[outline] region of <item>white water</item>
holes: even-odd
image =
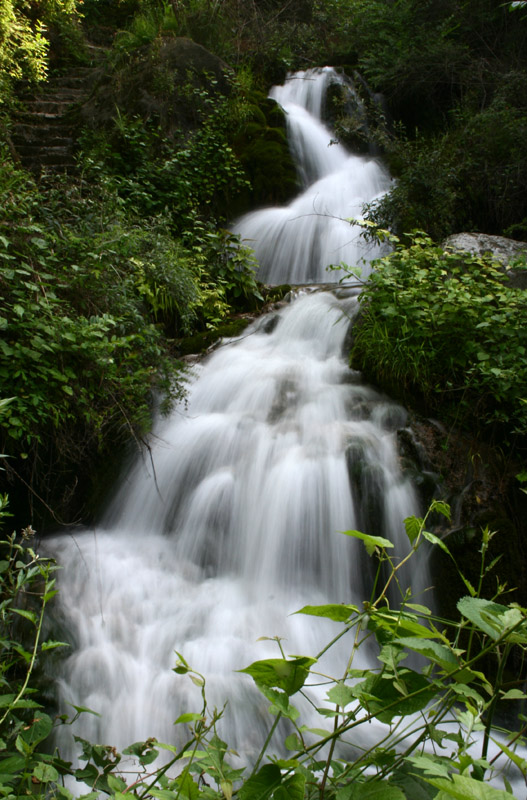
[[[360,543],[337,532],[354,527],[398,541],[403,534],[402,519],[418,510],[413,490],[400,473],[394,439],[396,428],[404,424],[406,412],[369,388],[347,366],[343,352],[350,320],[357,311],[357,300],[349,290],[340,293],[306,292],[274,315],[257,321],[242,337],[217,349],[209,359],[196,367],[187,402],[155,426],[151,457],[138,458],[127,473],[107,514],[96,529],[56,536],[50,546],[64,568],[60,577],[60,601],[64,627],[75,645],[58,679],[61,704],[86,705],[102,716],[82,715],[74,732],[93,741],[122,746],[152,736],[172,742],[177,732],[172,723],[181,713],[200,710],[200,692],[187,677],[173,674],[177,650],[206,677],[210,705],[227,703],[222,736],[249,760],[258,751],[269,725],[268,704],[255,693],[250,677],[234,672],[257,659],[280,656],[275,643],[258,638],[282,636],[287,653],[313,655],[335,632],[334,624],[291,613],[308,603],[361,602],[368,594],[371,564]],[[318,73],[297,79],[310,109]],[[351,156],[337,150],[344,174],[334,173],[335,182],[347,180]],[[355,171],[383,173],[375,162],[353,159]],[[337,655],[328,657],[325,668],[337,677],[344,669]],[[280,281],[295,280],[294,272],[280,272]],[[290,251],[304,245],[291,234]],[[367,183],[370,177],[356,174],[356,184]],[[65,729],[62,751],[72,733]],[[317,218],[302,223],[318,226]]]
[[[270,95],[284,108],[287,116],[289,138],[303,188],[303,192],[286,207],[271,207],[247,214],[235,223],[234,230],[254,249],[260,265],[258,276],[264,283],[275,284],[288,282],[294,284],[317,283],[340,280],[344,274],[341,269],[328,271],[330,265],[337,266],[342,263],[361,268],[364,278],[370,273],[369,262],[382,253],[381,247],[363,239],[360,226],[349,224],[348,219],[361,219],[363,206],[384,194],[390,188],[390,176],[378,160],[350,154],[344,147],[334,142],[334,136],[321,120],[326,89],[331,82],[341,82],[333,69],[325,69],[294,73],[283,86],[274,87]]]

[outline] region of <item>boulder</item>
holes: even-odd
[[[477,233],[469,233],[465,232],[449,236],[443,243],[443,247],[447,249],[465,252],[478,256],[490,255],[502,264],[510,285],[516,288],[527,289],[527,242],[520,242],[506,237]]]

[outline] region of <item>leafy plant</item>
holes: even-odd
[[[489,259],[448,251],[437,245],[424,233],[415,233],[404,242],[385,231],[379,234],[390,240],[394,247],[393,252],[375,263],[375,270],[361,296],[362,313],[351,353],[352,365],[365,371],[374,380],[407,398],[425,402],[428,408],[443,410],[460,423],[477,421],[482,427],[498,423],[509,431],[524,435],[527,431],[525,388],[527,377],[527,340],[524,335],[525,297],[523,291],[508,286],[501,266]]]
[[[39,556],[33,547],[34,531],[28,526],[20,536],[13,534],[3,537],[0,543],[0,642],[1,650],[0,677],[0,792],[3,797],[27,795],[41,795],[45,784],[58,781],[62,766],[57,754],[40,752],[41,744],[49,739],[54,723],[35,696],[35,675],[38,664],[51,651],[66,645],[62,642],[44,638],[43,633],[48,605],[56,593],[54,573],[57,568],[52,561]],[[4,494],[0,499],[0,523],[7,517],[7,498]]]

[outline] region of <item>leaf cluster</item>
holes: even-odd
[[[61,501],[57,493],[77,480],[78,471],[98,455],[114,451],[149,428],[154,397],[162,395],[165,409],[184,393],[184,368],[176,357],[174,339],[219,323],[232,312],[233,304],[259,299],[252,257],[231,234],[218,229],[212,219],[202,219],[189,202],[185,219],[175,231],[169,216],[161,214],[145,216],[142,198],[122,198],[113,177],[101,169],[94,184],[60,181],[41,195],[31,179],[6,159],[0,170],[2,217],[0,224],[0,371],[4,396],[12,398],[3,415],[2,450],[9,453],[8,474],[22,477],[48,505]],[[128,189],[140,183],[122,178]]]
[[[504,430],[524,436],[527,431],[525,388],[527,384],[527,340],[524,334],[525,292],[507,285],[502,266],[489,259],[444,250],[423,233],[416,233],[404,243],[393,237],[394,251],[376,263],[375,270],[361,297],[362,311],[351,354],[352,365],[365,370],[372,379],[411,400],[423,401],[428,408],[448,414],[460,424],[485,427],[497,424]]]

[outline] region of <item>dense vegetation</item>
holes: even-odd
[[[406,244],[386,231],[377,231],[378,235],[391,240],[395,250],[382,260],[361,295],[364,311],[356,332],[352,352],[352,364],[365,370],[372,379],[407,401],[428,409],[461,426],[477,428],[482,436],[491,429],[510,445],[507,435],[517,434],[524,439],[527,434],[527,341],[522,323],[527,307],[525,290],[509,285],[501,265],[494,260],[446,250],[435,244],[425,233],[415,233]],[[517,262],[525,269],[524,257]]]
[[[368,211],[374,222],[389,229],[395,251],[383,261],[364,296],[362,320],[352,357],[374,380],[458,423],[511,437],[526,437],[524,294],[506,285],[498,268],[487,260],[446,253],[435,242],[465,228],[527,239],[527,4],[485,0],[178,0],[168,4],[149,0],[40,0],[0,0],[0,358],[2,431],[0,442],[19,518],[30,515],[31,498],[38,498],[34,518],[84,511],[92,467],[147,431],[153,406],[184,394],[181,337],[217,330],[235,312],[256,308],[264,290],[255,283],[252,256],[222,226],[251,202],[281,202],[295,189],[280,114],[264,99],[270,83],[283,79],[286,69],[330,62],[361,73],[372,134],[397,178],[393,191]],[[506,675],[512,652],[519,675],[527,639],[525,609],[497,602],[501,583],[490,601],[481,597],[490,532],[483,533],[479,584],[461,577],[468,595],[458,606],[459,616],[449,629],[406,595],[398,613],[388,607],[383,579],[397,584],[398,568],[388,557],[388,541],[360,536],[385,564],[364,610],[350,606],[308,607],[302,612],[340,623],[353,641],[346,675],[329,680],[319,729],[306,731],[289,699],[316,676],[316,655],[281,657],[246,668],[271,704],[274,722],[287,718],[292,730],[284,744],[292,756],[262,764],[268,742],[251,775],[232,768],[203,689],[203,707],[180,717],[178,726],[191,726],[180,747],[147,741],[128,748],[140,765],[136,784],[128,787],[117,773],[121,756],[110,747],[82,742],[85,765],[73,775],[89,785],[88,799],[105,792],[117,797],[263,800],[328,796],[340,800],[451,797],[490,800],[512,796],[485,781],[500,763],[488,754],[498,700],[526,699]],[[54,593],[53,568],[31,549],[32,530],[26,529],[22,540],[13,536],[2,541],[0,748],[7,754],[0,764],[0,793],[7,798],[30,795],[72,797],[60,780],[73,769],[50,751],[49,738],[54,723],[35,697],[35,673],[44,653],[63,645],[41,638],[45,613]],[[32,176],[17,162],[10,134],[27,88],[87,61],[86,36],[111,41],[102,77],[79,122],[78,172],[67,176]],[[184,69],[175,77],[168,68],[176,37],[188,37],[224,61],[214,76]],[[387,743],[342,759],[337,748],[354,728],[376,719],[393,727],[399,750]],[[379,670],[368,675],[353,671],[351,662],[363,635],[378,642]],[[427,531],[424,519],[406,521],[411,553],[428,537],[451,559],[451,553]],[[148,768],[160,748],[183,770],[175,778]],[[354,142],[362,135],[345,116],[337,100],[332,112],[342,137]],[[512,749],[523,728],[496,746],[525,776],[527,765]],[[409,650],[425,659],[420,673],[400,665]],[[475,756],[468,746],[474,731],[481,730],[483,747]],[[204,684],[182,658],[174,671]],[[455,709],[455,730],[446,732],[440,724]],[[415,735],[406,750],[400,743],[409,723]],[[432,714],[414,719],[432,702]]]
[[[155,392],[179,396],[185,382],[173,340],[215,327],[235,310],[246,310],[259,302],[250,254],[220,229],[229,218],[250,205],[283,201],[295,191],[295,174],[287,154],[283,118],[265,97],[270,82],[282,80],[286,69],[331,62],[360,72],[369,84],[359,81],[370,116],[370,128],[398,180],[391,193],[368,211],[375,222],[401,235],[417,227],[437,241],[445,235],[465,228],[522,237],[527,231],[527,110],[523,88],[527,74],[525,9],[521,3],[399,0],[393,4],[378,0],[260,0],[242,5],[234,0],[158,3],[153,0],[87,0],[81,5],[69,0],[31,4],[7,0],[0,6],[0,79],[2,90],[2,169],[0,174],[2,270],[1,353],[2,395],[10,398],[1,448],[11,456],[9,476],[18,476],[44,503],[69,518],[83,503],[73,486],[85,483],[93,462],[146,429]],[[24,90],[87,61],[86,35],[108,42],[108,56],[95,92],[79,112],[79,174],[62,181],[50,178],[39,188],[15,161],[9,133]],[[487,361],[486,399],[491,381],[509,409],[515,401],[508,387],[509,367]],[[359,145],[361,133],[346,117],[336,96],[331,113],[343,138]],[[177,37],[188,37],[204,47],[202,64],[181,61]],[[433,381],[425,388],[414,383],[430,400]],[[407,328],[412,325],[411,311],[403,307]],[[466,347],[465,363],[470,361],[475,344]],[[455,389],[473,381],[474,369]],[[418,326],[416,339],[428,333]],[[509,410],[515,428],[517,411]]]

